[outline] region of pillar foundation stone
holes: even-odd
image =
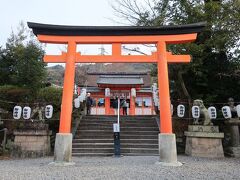
[[[179,162],[177,160],[176,140],[175,134],[161,133],[159,135],[159,162],[155,163],[164,166],[180,166],[183,164]]]
[[[57,133],[56,136],[54,152],[54,162],[55,164],[72,165],[72,134],[70,133]]]

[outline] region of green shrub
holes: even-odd
[[[0,86],[0,107],[6,110],[11,111],[13,107],[17,104],[26,103],[30,103],[32,102],[34,97],[33,92],[29,89],[21,87],[14,86],[8,85],[4,85],[6,86]],[[13,102],[15,103],[12,103]]]
[[[62,94],[62,89],[60,88],[50,87],[47,87],[43,88],[38,91],[37,98],[38,102],[46,103],[47,104],[51,104],[53,106],[54,110],[55,113],[59,111],[60,111],[61,106]]]

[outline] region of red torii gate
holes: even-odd
[[[37,37],[39,41],[43,43],[62,44],[68,44],[67,52],[62,52],[62,55],[44,55],[44,62],[51,63],[66,63],[64,81],[61,112],[59,133],[56,138],[56,143],[60,144],[55,147],[55,161],[71,161],[71,143],[69,142],[72,137],[70,133],[71,127],[71,122],[75,67],[75,63],[157,63],[158,69],[158,79],[160,106],[160,118],[161,116],[160,126],[159,145],[160,161],[167,163],[177,163],[176,152],[176,147],[175,136],[172,132],[172,125],[170,103],[168,69],[168,63],[186,63],[190,62],[190,55],[174,55],[170,52],[167,51],[166,44],[172,44],[187,43],[196,40],[198,31],[199,32],[205,27],[205,23],[199,23],[186,25],[176,26],[148,27],[110,26],[68,26],[41,24],[28,22],[28,26],[32,28],[33,32]],[[82,55],[76,51],[77,44],[112,44],[112,55]],[[150,55],[122,55],[121,50],[121,44],[156,44],[157,52],[155,52]],[[64,136],[71,137],[65,140]],[[169,147],[163,147],[162,145],[167,146]]]

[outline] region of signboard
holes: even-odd
[[[113,126],[113,132],[120,132],[120,125],[118,123],[114,123]]]

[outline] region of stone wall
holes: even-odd
[[[50,151],[51,153],[50,143],[50,139],[51,131],[45,130],[15,130],[14,133],[15,136],[14,141],[13,149],[11,153],[11,157],[19,158],[34,157],[41,157],[49,155]]]

